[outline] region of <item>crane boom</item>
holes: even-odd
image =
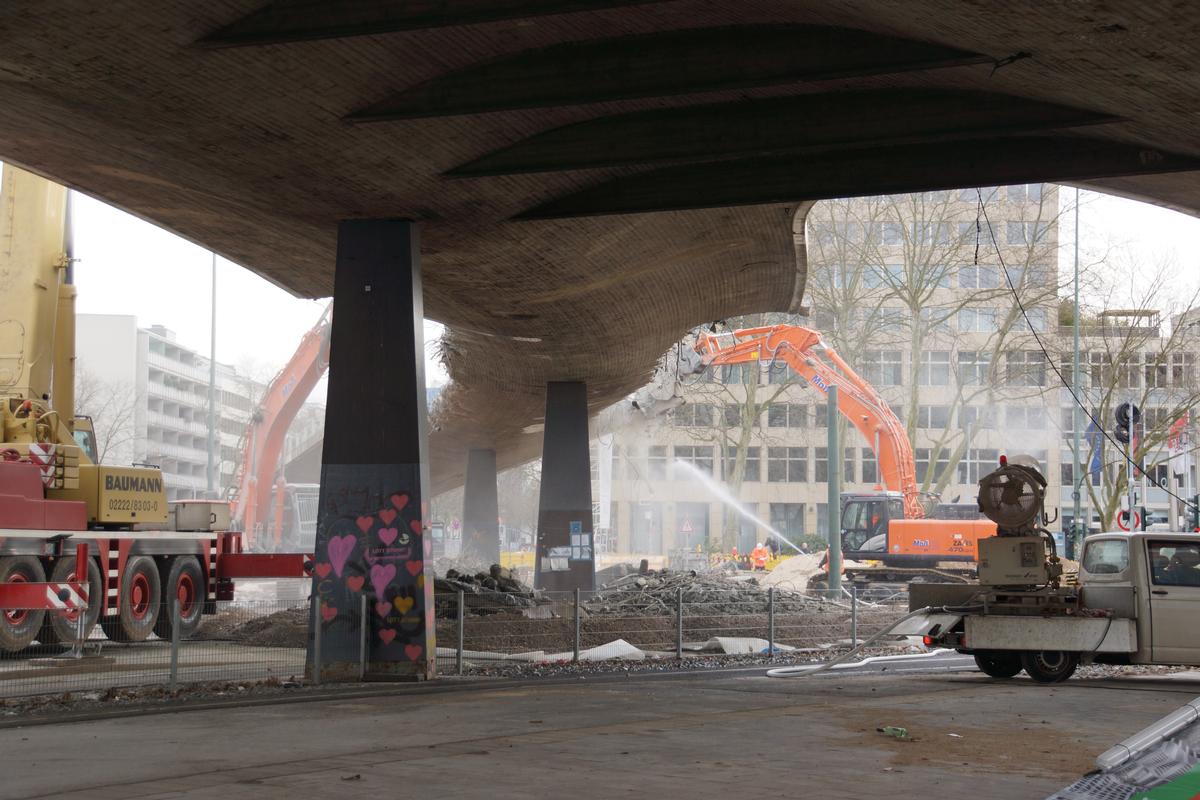
[[[773,365],[780,360],[824,394],[830,385],[838,385],[838,409],[859,431],[874,450],[884,484],[891,490],[900,492],[903,498],[905,518],[922,519],[926,514],[917,482],[912,447],[903,425],[876,390],[860,376],[824,341],[818,331],[799,326],[776,325],[742,329],[722,334],[700,333],[695,346],[705,366],[757,362]]]
[[[244,440],[235,497],[233,518],[237,521],[250,548],[262,549],[266,523],[270,515],[274,481],[288,429],[311,392],[328,368],[332,309],[332,302],[314,326],[304,335],[299,346],[287,364],[271,381],[248,425]]]

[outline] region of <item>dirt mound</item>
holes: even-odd
[[[307,606],[299,606],[263,616],[254,616],[244,608],[228,607],[211,617],[207,617],[193,639],[232,641],[252,646],[271,647],[305,647],[307,643],[309,612]]]

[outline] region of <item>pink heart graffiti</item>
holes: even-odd
[[[396,493],[392,495],[390,499],[394,507],[398,510],[402,510],[407,506],[409,499],[408,495]]]
[[[328,554],[335,573],[339,578],[342,576],[347,560],[355,548],[357,541],[355,536],[347,534],[343,536],[337,536],[330,538],[328,546]]]
[[[378,515],[384,525],[389,525],[394,521],[398,514],[397,510],[391,509],[383,509],[378,512]]]
[[[397,632],[392,629],[382,629],[377,633],[384,644],[390,644],[395,638]]]
[[[392,564],[383,565],[377,564],[371,568],[370,574],[371,582],[377,597],[383,597],[388,584],[395,578],[396,572],[396,566]]]
[[[383,544],[390,545],[395,541],[398,535],[398,529],[394,527],[387,528],[381,528],[378,532],[379,538]]]
[[[410,644],[405,646],[405,654],[410,660],[415,662],[419,660],[423,652],[422,646]]]
[[[374,523],[374,518],[370,516],[360,516],[356,518],[356,523],[360,530],[365,533],[368,532]]]
[[[419,561],[408,561],[405,565],[407,570],[415,577],[423,571],[423,562]]]
[[[386,618],[390,612],[392,607],[392,604],[388,602],[377,602],[375,605],[375,610],[380,617]]]
[[[422,524],[420,520],[414,520],[409,524],[414,533],[421,536],[422,530]]]

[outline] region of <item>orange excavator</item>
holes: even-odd
[[[310,542],[284,542],[286,509],[290,506],[294,517],[300,510],[299,506],[310,493],[315,498],[315,488],[307,494],[293,491],[278,475],[280,459],[288,429],[311,392],[328,368],[332,309],[331,303],[316,324],[304,335],[298,348],[287,364],[271,381],[249,423],[243,438],[241,458],[232,496],[234,527],[243,532],[245,548],[253,552],[283,552],[290,546],[312,546]]]
[[[938,505],[935,497],[923,497],[918,484],[912,447],[903,425],[877,391],[851,368],[822,338],[818,331],[798,326],[780,325],[742,329],[726,333],[701,332],[695,344],[701,367],[758,362],[773,367],[781,362],[824,394],[832,384],[838,387],[838,410],[873,447],[886,491],[842,494],[842,553],[847,559],[880,562],[882,566],[845,569],[847,577],[861,582],[922,580],[932,582],[969,580],[977,557],[977,539],[996,534],[996,524],[981,517],[974,506]]]

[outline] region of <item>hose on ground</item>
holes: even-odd
[[[929,606],[913,611],[896,621],[889,627],[865,640],[861,644],[839,657],[816,667],[807,665],[775,668],[767,671],[766,676],[774,678],[805,677],[821,673],[849,660],[869,646],[889,634],[907,620],[922,614],[933,613],[963,614],[984,609],[982,605],[953,607],[945,606],[939,607]]]

